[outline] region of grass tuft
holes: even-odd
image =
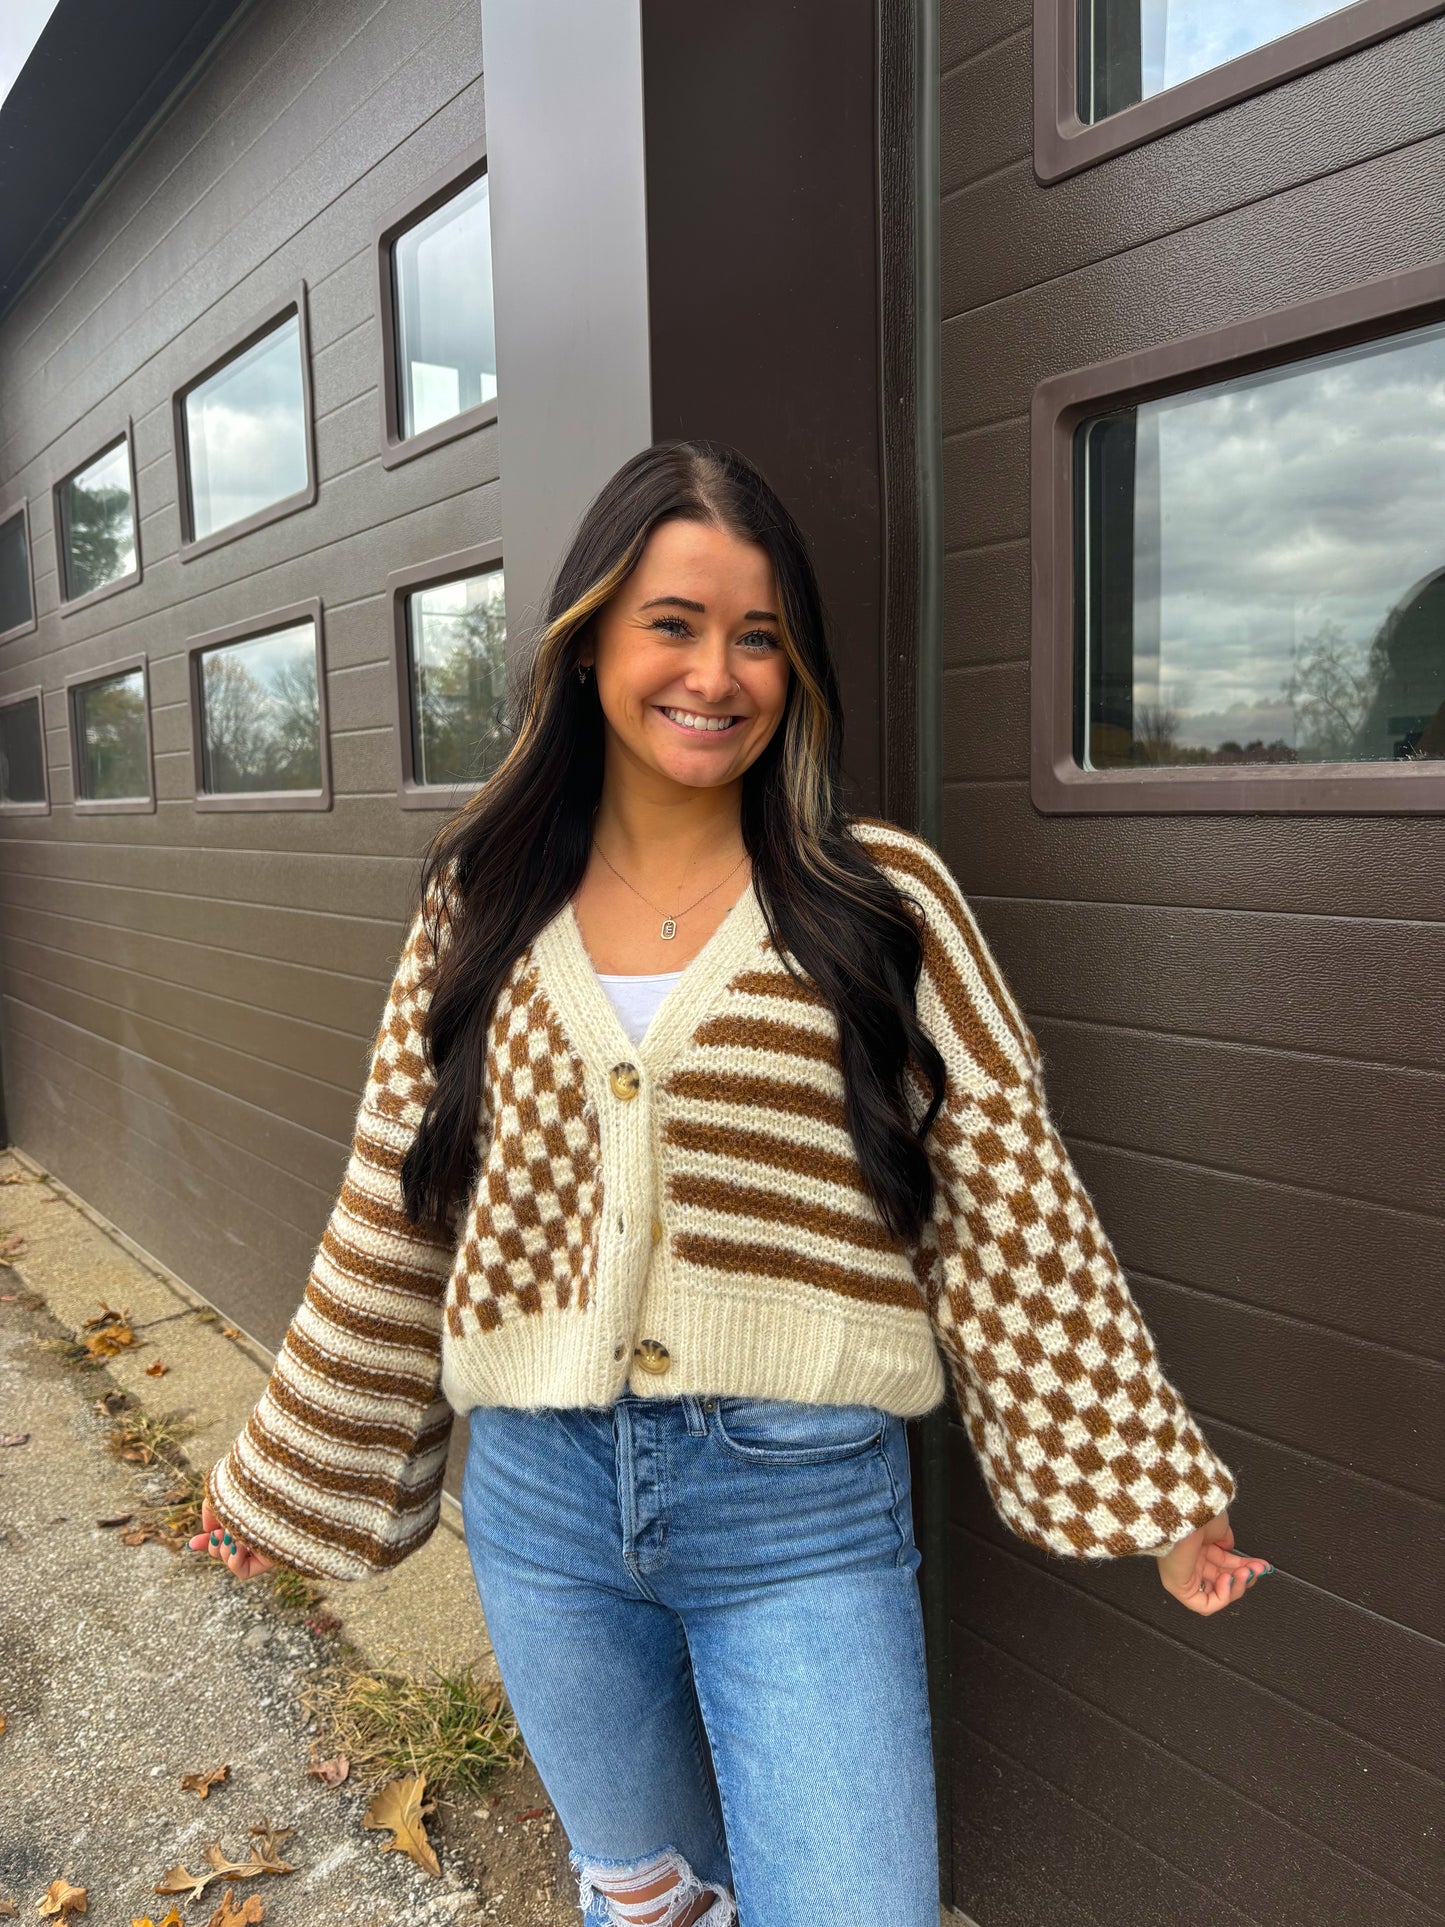
[[[430,1665],[424,1677],[399,1669],[367,1669],[351,1654],[300,1688],[299,1700],[321,1729],[312,1744],[317,1760],[344,1753],[350,1763],[349,1784],[368,1793],[398,1775],[424,1774],[429,1792],[462,1798],[480,1795],[494,1769],[522,1758],[523,1740],[500,1684],[480,1673],[478,1660],[453,1671]]]

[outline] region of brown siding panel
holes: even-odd
[[[1219,1619],[1185,1615],[1142,1560],[1067,1569],[1012,1541],[992,1513],[958,1424],[949,1426],[952,1898],[984,1927],[1078,1919],[1161,1927],[1201,1917],[1283,1927],[1425,1923],[1438,1871],[1438,1567],[1421,1550],[1439,1543],[1445,1226],[1444,817],[1041,814],[1029,796],[1031,580],[1028,413],[1039,380],[1438,259],[1445,251],[1445,19],[1420,24],[1043,188],[1032,173],[1030,8],[943,3],[941,247],[944,471],[943,846],[1040,1040],[1051,1105],[1178,1384],[1241,1481],[1233,1518],[1241,1546],[1270,1556],[1278,1571]]]

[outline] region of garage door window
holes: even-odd
[[[277,612],[263,621],[197,638],[189,645],[196,770],[197,807],[330,808],[330,785],[320,605],[314,602]]]
[[[1445,270],[1440,265],[1042,384],[1035,399],[1036,518],[1036,795],[1046,808],[1439,808],[1445,805],[1445,311]],[[1315,320],[1342,320],[1407,292],[1440,291],[1414,324],[1363,336],[1359,324],[1301,338],[1287,360],[1280,342]]]
[[[497,546],[489,543],[391,576],[395,628],[400,793],[404,804],[435,807],[455,804],[455,789],[479,785],[498,768],[513,740],[507,722],[507,634],[504,575]]]
[[[0,643],[12,640],[35,629],[35,622],[27,505],[23,499],[10,510],[0,509]]]
[[[48,813],[49,805],[46,778],[41,692],[37,687],[0,700],[0,809],[15,813]]]
[[[60,560],[62,609],[66,612],[140,582],[140,562],[136,531],[135,486],[129,429],[55,486],[57,550]]]
[[[383,462],[389,466],[496,419],[498,391],[492,281],[489,183],[483,150],[475,146],[382,220],[377,236],[383,356],[382,401]]]
[[[1046,184],[1354,52],[1440,13],[1439,0],[1360,0],[1332,7],[1327,0],[1037,0],[1034,41],[1035,173]]]
[[[316,496],[305,292],[302,287],[284,310],[251,324],[173,398],[184,561],[313,503]]]
[[[77,809],[106,808],[153,809],[151,747],[144,659],[113,667],[104,674],[72,678],[68,681],[74,785]]]

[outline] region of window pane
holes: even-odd
[[[201,696],[203,787],[207,794],[322,789],[321,742],[315,627],[309,620],[268,634],[206,650],[201,655]]]
[[[144,703],[144,678],[140,668],[78,687],[75,698],[81,763],[81,792],[84,797],[108,800],[146,798],[149,794]]]
[[[1209,0],[1079,0],[1079,116],[1086,122],[1097,121],[1341,9],[1334,0]]]
[[[392,244],[402,432],[409,437],[497,395],[488,181],[485,174],[402,235]]]
[[[63,484],[63,522],[65,531],[67,599],[74,599],[136,570],[136,552],[127,442],[123,440]]]
[[[412,593],[407,601],[413,768],[416,783],[451,784],[480,782],[498,766],[511,742],[505,727],[506,665],[502,570],[497,569]]]
[[[1082,424],[1074,437],[1080,516],[1077,555],[1080,718],[1074,751],[1085,768],[1196,764],[1379,761],[1445,757],[1445,323],[1104,415]]]
[[[42,735],[39,698],[32,697],[0,707],[0,803],[43,802],[45,797]]]
[[[26,527],[24,514],[18,511],[0,525],[0,634],[29,623],[33,619],[26,548]]]
[[[193,535],[197,540],[249,517],[307,488],[308,478],[305,410],[299,317],[294,314],[184,396]]]

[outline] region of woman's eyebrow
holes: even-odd
[[[663,604],[671,604],[699,613],[705,613],[706,605],[691,599],[670,595],[652,598],[640,605],[643,610]],[[750,610],[745,612],[743,619],[779,622],[779,618],[775,613],[761,610]]]

